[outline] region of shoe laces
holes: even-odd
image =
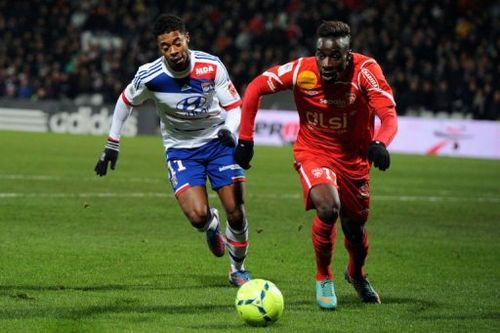
[[[320,282],[320,284],[323,296],[328,297],[333,297],[333,285],[332,281],[328,280]]]

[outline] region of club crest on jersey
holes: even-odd
[[[323,168],[316,168],[311,171],[314,177],[316,178],[320,178],[323,174]]]
[[[215,86],[213,82],[202,82],[201,85],[202,90],[204,93],[208,93],[213,91],[215,90]]]
[[[211,65],[207,66],[205,66],[198,68],[196,68],[196,75],[200,75],[207,74],[213,72],[214,72],[214,67]]]

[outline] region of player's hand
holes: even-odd
[[[240,165],[243,169],[247,170],[251,167],[250,162],[253,156],[254,152],[253,150],[254,142],[250,140],[243,140],[239,139],[238,143],[233,156],[236,163]]]
[[[217,134],[219,141],[224,145],[230,147],[235,147],[236,144],[235,139],[231,131],[225,128],[223,128],[219,130]]]
[[[384,171],[389,168],[390,164],[390,156],[385,146],[385,144],[379,141],[373,141],[370,145],[368,149],[368,159],[371,164],[372,162],[374,166],[378,168],[382,171]]]
[[[105,148],[98,161],[94,169],[98,176],[105,176],[107,172],[108,165],[110,162],[110,167],[113,171],[116,165],[119,153],[119,142],[108,138]]]

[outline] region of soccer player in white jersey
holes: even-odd
[[[190,37],[182,20],[178,16],[163,14],[154,22],[154,34],[162,56],[156,60],[140,67],[132,81],[128,85],[117,100],[108,139],[103,152],[95,168],[97,175],[102,176],[106,175],[108,164],[114,171],[118,156],[121,130],[132,109],[140,105],[147,99],[152,99],[155,103],[159,117],[170,181],[179,205],[193,227],[201,232],[206,232],[207,243],[213,254],[219,257],[223,256],[227,246],[230,259],[229,282],[236,286],[240,286],[251,278],[244,266],[248,245],[248,229],[243,198],[245,177],[242,170],[233,160],[235,140],[240,120],[240,97],[232,83],[225,67],[217,57],[203,52],[190,50],[188,46]],[[209,206],[206,185],[207,176],[210,181],[212,189],[217,192],[225,211],[227,219],[225,237],[221,235],[219,215],[216,209]]]

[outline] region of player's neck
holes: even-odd
[[[190,50],[187,50],[187,54],[186,61],[182,64],[181,64],[174,66],[167,61],[165,57],[163,58],[164,62],[169,70],[175,73],[180,74],[190,70],[191,62],[191,54]]]

